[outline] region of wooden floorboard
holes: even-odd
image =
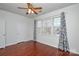
[[[0,50],[0,56],[79,56],[78,54],[76,54],[69,52],[65,52],[58,49],[54,47],[49,46],[38,42],[33,41],[29,41],[27,42],[21,42],[17,44],[9,46],[5,47],[7,48],[1,49]]]

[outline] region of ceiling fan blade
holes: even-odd
[[[27,3],[28,9],[30,5],[30,4],[31,3]]]
[[[39,9],[34,9],[38,12],[43,12]]]
[[[28,8],[32,8],[33,7],[31,3],[27,3]]]
[[[37,9],[34,8],[37,12],[41,12],[41,9]]]
[[[36,9],[31,8],[31,9],[35,14],[39,14],[34,10]]]
[[[42,7],[35,7],[37,8],[33,8],[36,9],[42,9]]]
[[[41,9],[33,9],[37,12],[42,12]]]
[[[22,9],[27,9],[29,8],[19,7],[17,8]]]

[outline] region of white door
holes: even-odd
[[[0,48],[4,48],[5,46],[5,19],[4,21],[3,17],[0,16]]]

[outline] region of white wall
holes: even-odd
[[[47,14],[42,15],[36,18],[37,20],[41,19],[45,19],[46,18],[47,20],[47,16],[50,20],[51,18],[52,20],[53,16],[58,15],[62,12],[65,12],[66,19],[67,29],[68,39],[70,48],[70,52],[71,51],[75,53],[78,53],[79,55],[79,4],[77,4],[64,8],[51,12]],[[52,39],[48,39],[47,37],[47,39],[45,38],[46,36],[44,38],[40,38],[40,37],[36,40],[45,44],[47,44],[51,46],[58,47],[58,39],[54,39],[52,35]],[[49,36],[48,35],[48,37],[49,37]]]
[[[33,30],[30,28],[34,28],[32,26],[33,22],[32,19],[30,19],[26,17],[16,14],[12,13],[6,11],[0,10],[0,20],[3,15],[3,20],[5,20],[6,28],[5,27],[6,31],[6,37],[5,42],[6,40],[5,44],[6,42],[6,46],[18,43],[19,42],[31,40],[33,39]]]
[[[3,20],[4,16],[2,16],[1,12],[0,14],[0,47],[3,48],[5,47],[5,34],[4,36],[5,32],[5,21]],[[3,15],[4,15],[4,14],[3,13]]]

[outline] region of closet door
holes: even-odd
[[[0,16],[0,48],[4,48],[5,46],[5,20],[3,18],[5,17],[2,17],[1,13]]]

